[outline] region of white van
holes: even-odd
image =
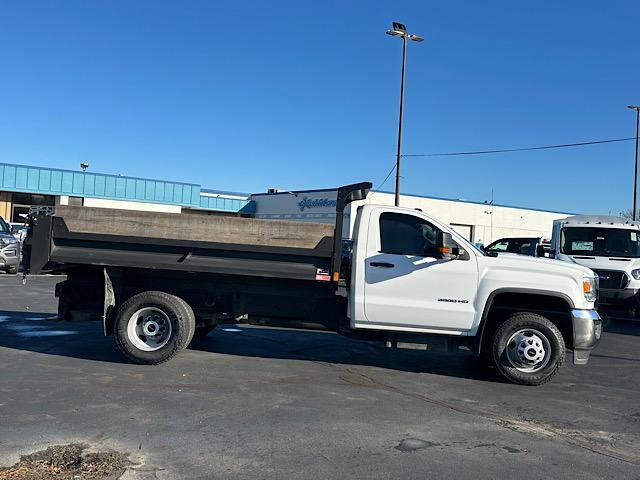
[[[621,307],[634,311],[636,318],[640,318],[640,223],[622,217],[604,216],[578,215],[554,221],[551,245],[552,252],[557,259],[585,266],[593,270],[598,276],[600,284],[599,305]]]

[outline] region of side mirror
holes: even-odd
[[[453,239],[451,233],[447,232],[438,231],[436,239],[435,251],[435,258],[445,259],[452,260],[456,258],[460,255],[460,251],[458,245]]]

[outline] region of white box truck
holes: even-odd
[[[636,318],[640,318],[640,223],[622,217],[590,215],[577,215],[554,221],[551,244],[551,252],[557,259],[589,268],[597,274],[600,288],[599,304],[607,307],[633,310]]]

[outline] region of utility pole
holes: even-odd
[[[637,197],[638,175],[638,164],[639,146],[640,124],[640,105],[629,105],[628,108],[631,109],[636,110],[636,131],[635,154],[634,186],[633,203],[632,217],[633,221],[637,221]]]
[[[425,39],[418,35],[408,33],[404,24],[396,22],[392,22],[392,29],[386,32],[388,35],[401,37],[403,42],[402,55],[401,85],[400,94],[399,120],[397,148],[396,167],[395,203],[395,206],[399,206],[400,190],[400,178],[401,156],[402,138],[403,116],[404,95],[405,77],[406,54],[407,40],[421,42]]]

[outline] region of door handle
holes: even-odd
[[[370,266],[374,267],[383,268],[394,268],[395,266],[394,264],[386,262],[370,262]]]

